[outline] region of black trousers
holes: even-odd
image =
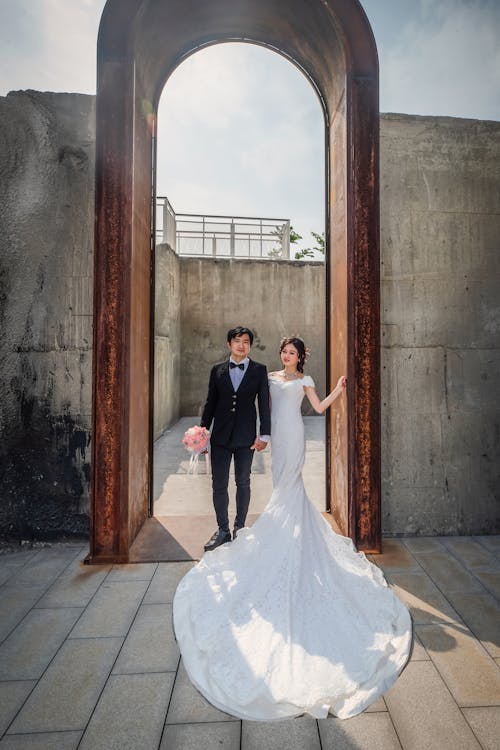
[[[244,527],[250,500],[250,474],[254,451],[247,447],[232,448],[211,444],[211,451],[212,477],[213,502],[219,529],[223,531],[229,531],[228,505],[229,501],[228,488],[230,464],[234,456],[234,461],[236,492],[236,507],[237,511],[234,523],[235,529]]]

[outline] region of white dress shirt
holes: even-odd
[[[238,366],[231,368],[230,366],[229,372],[234,391],[237,392],[238,389],[245,374],[249,364],[249,358],[247,357],[239,363],[235,362],[231,356],[229,361],[233,363]],[[240,363],[244,365],[244,370],[239,367]]]

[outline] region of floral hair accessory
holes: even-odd
[[[187,450],[191,453],[191,457],[187,473],[191,473],[196,474],[198,469],[198,464],[199,456],[202,452],[206,451],[209,445],[210,437],[210,433],[205,427],[197,426],[193,426],[186,431],[182,440],[182,442]],[[209,473],[208,468],[208,454],[207,452],[206,459],[207,474]]]

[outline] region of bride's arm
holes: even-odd
[[[312,406],[316,412],[320,414],[324,412],[336,399],[347,386],[347,379],[345,376],[341,376],[332,392],[321,401],[320,400],[313,386],[305,386],[305,392]]]

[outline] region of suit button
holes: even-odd
[[[232,408],[231,411],[234,412],[237,410],[234,408]]]

